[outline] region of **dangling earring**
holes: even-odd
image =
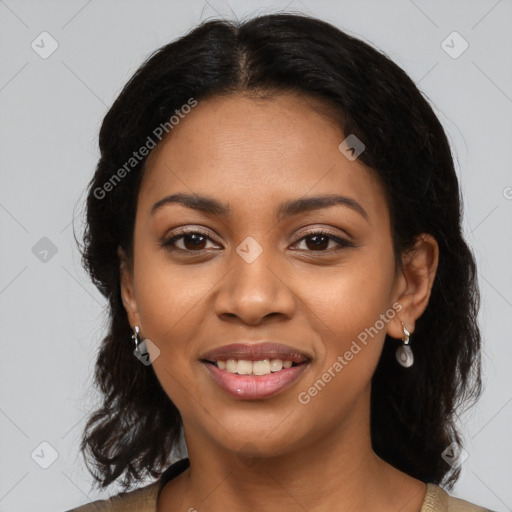
[[[135,325],[134,328],[134,332],[131,336],[134,342],[135,349],[134,352],[137,357],[141,356],[140,346],[139,331],[139,326]]]
[[[414,362],[414,358],[413,353],[409,345],[410,334],[403,322],[401,322],[404,335],[402,338],[402,345],[399,346],[396,351],[396,358],[399,364],[404,367],[408,367],[412,366]]]
[[[135,348],[133,353],[146,367],[152,364],[154,360],[159,357],[160,353],[159,349],[152,341],[147,338],[141,341],[139,337],[139,326],[135,325],[133,330],[135,331],[131,336],[134,342]]]

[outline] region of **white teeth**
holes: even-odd
[[[253,365],[251,361],[243,360],[238,360],[237,371],[238,374],[248,375],[252,373],[253,371]]]
[[[241,360],[229,359],[226,361],[217,361],[216,363],[219,368],[231,373],[245,375],[266,375],[272,372],[278,372],[284,368],[286,369],[291,367],[293,363],[289,360],[284,361],[280,359],[271,359],[273,360],[266,359],[257,361]]]
[[[272,359],[270,362],[270,369],[272,372],[276,372],[281,370],[283,367],[283,361],[279,359]]]
[[[233,359],[230,359],[226,361],[226,371],[227,371],[231,373],[236,373],[237,371],[237,361]]]
[[[268,359],[264,359],[266,360],[258,361],[254,361],[252,365],[252,372],[256,375],[265,375],[270,373],[271,371],[270,367],[270,363]]]

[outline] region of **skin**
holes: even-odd
[[[375,174],[358,160],[349,161],[337,148],[345,136],[339,126],[321,111],[315,100],[292,94],[280,94],[264,99],[237,94],[201,101],[150,155],[138,198],[133,261],[128,261],[120,249],[122,298],[131,326],[140,325],[142,339],[149,338],[161,351],[152,365],[162,387],[181,412],[191,467],[164,487],[158,499],[158,510],[236,511],[420,511],[426,485],[387,464],[372,451],[370,434],[370,383],[387,334],[399,340],[403,335],[401,320],[411,333],[411,346],[414,351],[414,324],[427,305],[437,267],[438,249],[436,241],[426,234],[419,237],[414,250],[402,255],[403,266],[397,266],[392,246],[389,212],[383,188]],[[270,399],[243,401],[229,397],[213,382],[199,357],[208,350],[240,340],[273,340],[299,348],[311,355],[311,362],[296,384]],[[403,307],[333,379],[305,406],[297,398],[328,370],[364,329],[370,327],[397,302]],[[273,212],[280,203],[297,198],[335,193],[350,197],[364,208],[367,218],[348,206],[336,205],[278,220]],[[179,192],[206,195],[231,206],[233,214],[225,217],[199,212],[178,204],[167,204],[151,215],[151,207],[165,196]],[[174,235],[177,227],[198,228],[212,238],[196,248],[188,237],[174,242],[182,251],[170,251],[159,244]],[[251,264],[241,258],[235,249],[250,235],[264,250]],[[342,248],[330,238],[318,250],[309,236],[320,228],[353,244]]]

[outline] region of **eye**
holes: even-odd
[[[160,245],[170,251],[177,250],[185,252],[200,252],[209,248],[206,244],[213,239],[206,233],[196,229],[194,230],[182,230],[178,233],[162,242]]]
[[[353,247],[353,244],[346,240],[323,230],[317,230],[308,233],[295,243],[305,243],[306,247],[307,248],[298,250],[307,250],[317,252],[330,253],[339,251],[347,247]],[[333,249],[328,247],[332,242],[338,245],[338,247]]]

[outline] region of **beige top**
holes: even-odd
[[[157,499],[161,488],[171,479],[188,467],[188,458],[171,465],[160,480],[141,488],[128,492],[118,494],[106,500],[99,500],[66,512],[157,512]],[[420,512],[493,512],[488,509],[476,505],[463,500],[452,497],[440,487],[428,482],[424,500]]]

